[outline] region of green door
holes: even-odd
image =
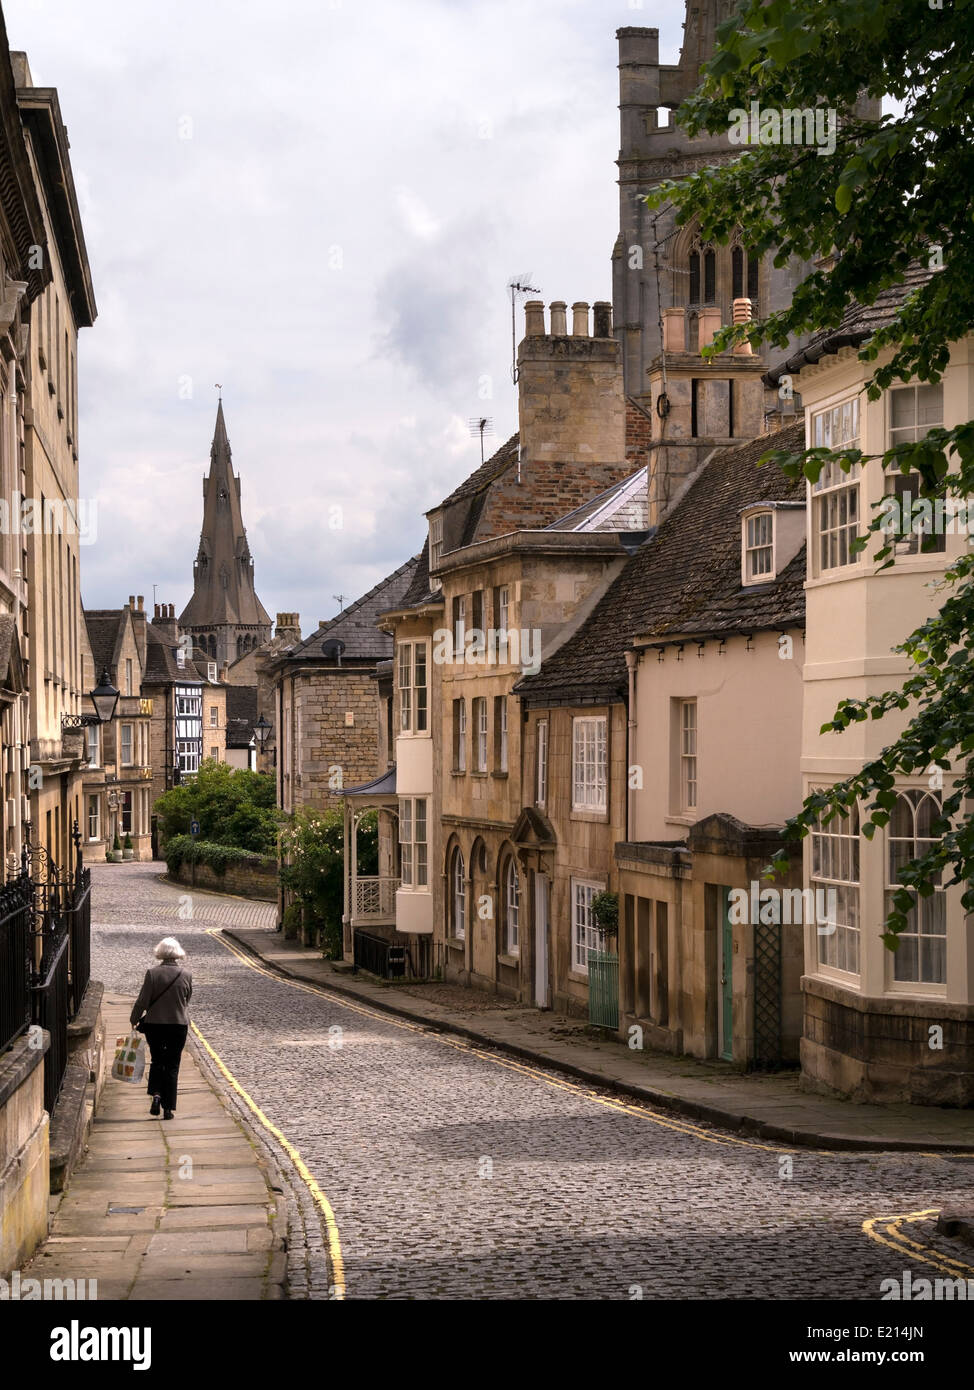
[[[727,1060],[733,1060],[733,929],[729,912],[729,888],[721,887],[719,985],[719,1010],[718,1031],[720,1056]]]

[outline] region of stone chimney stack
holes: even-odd
[[[280,612],[276,615],[275,632],[275,637],[282,639],[289,645],[295,645],[301,641],[301,632],[299,614],[295,612]]]
[[[174,612],[174,606],[170,604],[157,604],[155,615],[152,620],[152,626],[174,645],[178,642],[178,627]]]
[[[558,300],[550,304],[550,333],[545,332],[545,305],[536,299],[525,304],[525,335],[518,348],[519,425],[522,476],[529,476],[532,464],[621,464],[626,460],[625,422],[626,412],[619,343],[612,335],[611,306],[602,300],[595,305],[590,337],[590,306],[585,300],[572,303],[572,333],[567,332],[567,302]]]

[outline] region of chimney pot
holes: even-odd
[[[128,602],[128,606],[131,610],[135,608],[135,596],[130,594]]]
[[[161,615],[160,610],[160,604],[155,602],[154,607],[154,618],[158,619]]]
[[[593,320],[593,337],[607,339],[612,336],[611,321],[612,304],[605,301],[597,301],[594,305]]]
[[[552,301],[550,308],[550,323],[552,336],[567,336],[567,306],[565,301]]]
[[[137,595],[137,607],[140,612],[144,611],[144,595]]]
[[[572,336],[589,337],[589,302],[578,301],[572,304],[573,320]]]
[[[733,300],[733,324],[748,323],[752,318],[752,302],[747,296]],[[749,341],[735,344],[732,351],[734,355],[745,356],[753,356],[753,348]]]
[[[541,336],[545,335],[544,306],[542,301],[533,300],[525,302],[525,336]]]

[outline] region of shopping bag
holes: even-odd
[[[139,1033],[134,1032],[127,1036],[116,1038],[116,1048],[112,1071],[113,1078],[131,1082],[139,1082],[143,1077],[145,1066],[145,1040]]]

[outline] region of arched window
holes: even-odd
[[[454,851],[452,865],[452,922],[453,936],[460,940],[465,939],[466,911],[466,887],[465,864],[461,850],[457,847]]]
[[[505,877],[505,901],[506,953],[515,956],[519,951],[519,880],[515,858],[512,855],[507,862]]]
[[[716,303],[716,255],[713,248],[708,248],[704,254],[704,294],[703,303],[709,305]]]
[[[738,244],[733,247],[731,255],[732,281],[732,300],[745,297],[752,301],[752,306],[757,303],[759,282],[759,259],[745,251],[742,245]]]
[[[734,245],[731,255],[732,267],[732,299],[744,298],[744,253],[741,245]]]
[[[897,982],[944,984],[946,980],[946,901],[939,873],[934,893],[927,897],[919,897],[915,891],[910,890],[914,905],[907,917],[907,929],[899,935],[899,945],[893,956],[893,975]],[[941,836],[934,833],[934,826],[942,814],[940,798],[932,792],[910,790],[899,794],[888,827],[886,912],[892,909],[892,895],[903,886],[897,874],[909,862],[926,854]]]
[[[689,304],[700,304],[700,254],[698,250],[692,250],[689,256]]]

